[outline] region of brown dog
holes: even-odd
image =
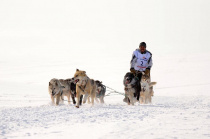
[[[77,69],[75,74],[74,75],[74,81],[76,84],[76,96],[77,100],[76,107],[79,108],[80,96],[83,95],[84,95],[83,103],[86,103],[87,98],[90,96],[92,105],[94,105],[94,100],[96,96],[96,84],[94,80],[89,78],[86,74],[86,72],[84,71],[80,71],[82,70]]]

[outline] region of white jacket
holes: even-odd
[[[139,49],[136,49],[133,53],[132,58],[130,64],[130,68],[133,68],[138,71],[145,71],[147,67],[148,68],[151,69],[152,65],[153,65],[152,60],[152,54],[148,51],[146,49],[146,52],[142,54]]]

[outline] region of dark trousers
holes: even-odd
[[[142,73],[139,73],[135,76],[138,77],[140,83],[142,77]]]

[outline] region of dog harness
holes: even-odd
[[[53,97],[59,93],[60,91],[61,93],[62,96],[63,92],[62,88],[66,88],[63,86],[61,86],[59,90],[59,91],[55,92],[57,93],[52,93],[52,95]]]
[[[86,83],[84,87],[84,88],[83,90],[81,86],[77,86],[85,93],[85,89],[88,81],[89,79],[89,77],[87,77]]]

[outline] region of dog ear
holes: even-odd
[[[76,69],[76,71],[79,71],[79,69]]]
[[[58,85],[57,80],[55,84],[57,87]]]
[[[86,71],[83,71],[84,74],[86,74]]]
[[[157,84],[157,82],[151,82],[150,84],[149,82],[149,87],[151,87]]]
[[[49,87],[51,85],[50,81],[49,83]]]

